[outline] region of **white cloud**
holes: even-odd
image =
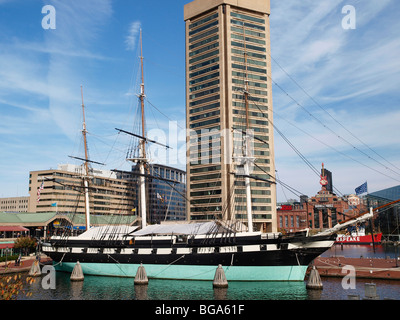
[[[53,1],[57,14],[57,27],[55,31],[46,32],[45,43],[46,50],[50,53],[49,58],[47,81],[51,87],[62,88],[58,94],[54,94],[52,90],[48,90],[49,104],[49,109],[55,122],[70,139],[74,139],[76,135],[76,126],[70,124],[76,124],[79,118],[80,94],[80,87],[88,75],[89,69],[83,68],[84,60],[82,62],[82,56],[97,58],[98,56],[90,53],[93,44],[97,38],[101,28],[112,14],[111,1],[101,1],[89,0],[84,2],[75,0],[66,2]],[[65,52],[69,54],[60,54],[60,52]]]
[[[275,116],[274,123],[313,165],[319,169],[322,162],[331,163],[330,167],[334,173],[334,182],[346,192],[352,192],[353,185],[371,179],[371,190],[392,186],[400,181],[399,176],[386,168],[386,166],[396,171],[386,160],[398,166],[398,139],[400,132],[398,125],[398,89],[400,85],[400,63],[396,55],[400,50],[400,39],[397,31],[400,27],[400,23],[397,18],[395,1],[386,0],[378,3],[365,1],[329,1],[317,2],[309,0],[295,5],[290,1],[271,3],[271,40],[272,56],[278,63],[272,60],[272,78],[285,92],[281,91],[278,86],[273,85],[273,99]],[[275,132],[275,146],[276,164],[283,181],[296,188],[312,195],[319,190],[318,179],[313,177],[314,174]],[[357,14],[357,28],[353,30],[344,30],[341,25],[342,16],[341,9],[347,3],[355,6]],[[313,137],[319,139],[322,144],[298,129],[306,131]],[[290,126],[284,119],[293,122],[299,129]],[[302,87],[300,88],[287,76],[286,72]],[[320,106],[331,114],[335,120],[322,110]],[[319,121],[309,116],[308,112],[312,113]],[[342,128],[342,123],[353,135]],[[368,147],[378,152],[379,156],[372,152]],[[278,198],[283,195],[278,189]],[[367,147],[359,141],[367,143]],[[288,97],[287,92],[295,101]],[[309,96],[319,103],[312,101]]]
[[[136,21],[132,22],[129,28],[129,31],[125,41],[126,47],[126,49],[130,51],[134,51],[137,45],[137,38],[139,34],[141,25],[140,21]]]

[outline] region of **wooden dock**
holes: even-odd
[[[400,280],[400,260],[391,259],[369,258],[352,258],[336,256],[337,257],[319,257],[315,259],[313,264],[317,269],[321,277],[343,277],[349,274],[349,272],[342,268],[347,265],[355,267],[356,277],[361,278],[377,279],[396,280]],[[308,268],[307,274],[311,271],[312,265]]]

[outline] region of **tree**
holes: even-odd
[[[14,244],[14,248],[17,249],[22,249],[25,253],[26,254],[36,249],[37,243],[35,239],[30,237],[21,237],[17,239],[16,239]]]

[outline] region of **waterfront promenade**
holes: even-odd
[[[4,275],[9,274],[24,272],[29,272],[30,269],[36,258],[35,256],[26,256],[28,257],[23,257],[21,258],[21,262],[19,266],[15,266],[15,260],[0,263],[0,276]],[[44,255],[41,255],[40,259],[40,263],[41,265],[48,264],[52,264],[52,260],[48,257]]]
[[[356,273],[356,277],[360,278],[377,279],[400,280],[400,261],[392,258],[355,258],[340,256],[333,257],[319,257],[314,260],[314,265],[317,269],[321,277],[340,277],[342,278],[349,272],[342,268],[348,266],[353,266]]]

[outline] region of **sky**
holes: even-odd
[[[68,156],[83,157],[81,85],[83,93],[90,159],[106,164],[101,169],[129,170],[130,164],[125,158],[131,139],[114,129],[132,130],[135,122],[139,84],[139,29],[143,30],[143,47],[146,102],[146,124],[149,137],[172,146],[171,150],[150,149],[150,159],[185,170],[185,40],[183,7],[189,0],[128,1],[124,0],[0,0],[0,197],[28,196],[29,171],[50,169],[64,163],[81,164]],[[367,180],[369,193],[400,184],[400,60],[398,56],[400,52],[400,3],[395,0],[287,0],[283,1],[271,0],[271,40],[273,107],[274,115],[272,122],[277,129],[274,134],[275,162],[278,179],[295,189],[295,194],[277,184],[277,200],[298,199],[298,193],[314,196],[320,189],[319,178],[315,171],[319,171],[322,163],[333,173],[333,184],[339,194],[349,194]]]

